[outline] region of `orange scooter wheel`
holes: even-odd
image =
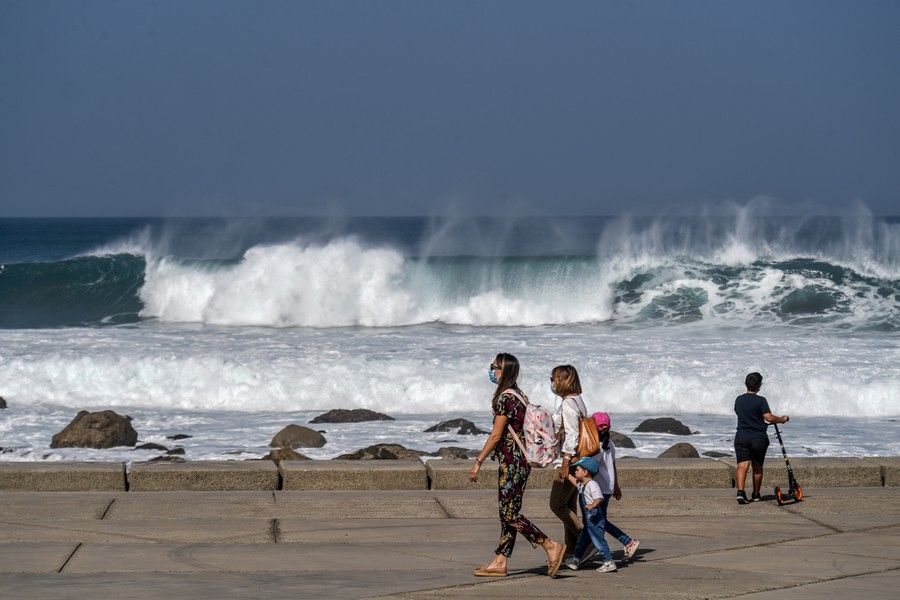
[[[780,487],[775,487],[774,491],[777,504],[780,506],[784,504],[784,498]]]
[[[803,497],[803,493],[802,489],[798,484],[795,488],[794,497],[797,502],[798,502],[802,501]]]

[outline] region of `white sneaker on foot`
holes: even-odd
[[[573,556],[568,558],[564,561],[564,565],[570,569],[574,570],[578,570],[580,562],[576,557]]]
[[[639,540],[633,539],[624,547],[624,555],[626,560],[630,560],[636,552],[640,544]]]
[[[606,573],[613,572],[617,571],[617,567],[614,561],[610,560],[611,561],[605,561],[601,566],[596,569],[597,572]]]

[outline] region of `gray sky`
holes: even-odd
[[[181,1],[134,2],[2,0],[0,7],[0,216],[410,215],[453,214],[611,214],[660,210],[769,196],[788,210],[837,209],[859,199],[880,214],[900,214],[900,3],[892,1],[736,2],[469,2],[389,1],[371,2]]]

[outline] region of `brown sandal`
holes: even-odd
[[[550,577],[554,577],[557,573],[563,561],[565,555],[566,545],[562,544],[557,558],[552,564],[548,561],[548,570],[547,575]]]
[[[479,577],[503,577],[507,576],[507,572],[494,569],[489,569],[485,567],[479,567],[474,570],[474,576]]]

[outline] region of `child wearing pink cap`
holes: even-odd
[[[593,479],[599,486],[603,499],[596,508],[596,519],[602,526],[603,530],[617,539],[624,547],[624,556],[626,561],[633,557],[640,543],[626,534],[609,520],[608,516],[609,502],[611,498],[621,499],[622,494],[618,484],[615,460],[616,449],[614,443],[610,439],[611,420],[608,414],[603,412],[596,412],[593,416],[599,432],[601,444],[601,449],[590,461],[596,461],[598,467]],[[616,570],[616,564],[612,562],[610,550],[603,539],[599,545],[595,541],[595,546],[603,556],[604,562],[598,570],[602,572],[611,572]],[[574,557],[565,563],[570,569],[577,570],[583,560],[579,560],[580,553],[576,553]]]

